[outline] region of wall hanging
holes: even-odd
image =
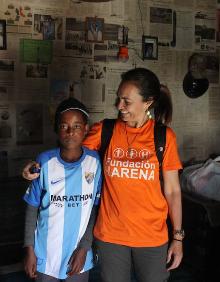
[[[188,63],[188,71],[184,78],[183,83],[183,89],[185,94],[190,98],[197,98],[203,95],[208,89],[209,85],[209,81],[206,76],[206,60],[207,58],[201,54],[197,53],[194,53],[194,54],[190,56]]]

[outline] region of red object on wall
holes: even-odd
[[[118,55],[118,59],[123,60],[128,60],[129,57],[128,52],[128,48],[125,46],[120,46],[119,49]]]

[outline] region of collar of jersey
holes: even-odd
[[[84,159],[86,155],[86,148],[84,147],[82,147],[82,150],[83,152],[80,158],[81,159],[76,160],[78,161],[71,162],[67,162],[62,159],[60,155],[60,149],[59,147],[57,153],[57,157],[59,161],[59,162],[65,166],[65,168],[76,166],[81,164],[81,163]]]

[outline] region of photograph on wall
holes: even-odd
[[[90,42],[103,42],[104,24],[104,20],[103,18],[91,17],[87,17],[86,20],[86,40]]]
[[[6,43],[6,21],[4,20],[0,20],[0,50],[5,50],[7,48]]]
[[[158,58],[158,38],[156,37],[147,36],[143,36],[142,39],[142,52],[143,60],[157,60]]]
[[[93,44],[89,42],[85,42],[85,22],[83,21],[78,20],[74,18],[67,18],[66,21],[66,27],[65,46],[65,50],[69,56],[78,56],[83,57],[92,58],[93,54]]]
[[[6,4],[4,8],[2,10],[4,11],[4,15],[7,22],[7,32],[10,33],[31,34],[32,30],[32,26],[33,18],[32,20],[33,15],[31,6],[27,5],[23,5],[22,1],[16,3],[14,0],[13,4],[11,3]]]
[[[47,65],[37,64],[31,64],[26,66],[26,77],[29,78],[47,78],[48,76],[48,67]]]
[[[34,14],[34,29],[33,34],[34,38],[36,38],[46,40],[62,40],[63,28],[63,20],[61,17],[57,17],[49,15]]]
[[[54,79],[52,80],[51,81],[50,88],[50,92],[51,102],[57,104],[63,100],[69,97],[70,87],[70,81],[68,80]]]
[[[93,54],[93,48],[92,43],[79,41],[74,41],[76,42],[66,43],[65,47],[67,51],[68,49],[68,54],[73,57],[76,56],[84,57],[88,58],[92,58]]]
[[[201,51],[204,52],[215,52],[216,48],[216,14],[213,12],[204,12],[198,11],[195,15],[195,50]]]
[[[169,8],[155,7],[150,7],[149,28],[149,35],[158,37],[158,41],[165,46],[169,46],[171,41],[173,40],[173,10]]]
[[[36,104],[32,103],[34,104],[21,104],[17,105],[16,110],[16,144],[19,145],[27,145],[42,144],[43,142],[43,108],[42,104]]]
[[[84,21],[77,20],[76,18],[66,18],[66,23],[65,42],[68,47],[68,44],[72,42],[85,41],[85,25]]]

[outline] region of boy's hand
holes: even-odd
[[[74,275],[75,274],[79,274],[82,269],[83,269],[85,262],[86,258],[87,250],[86,250],[82,248],[80,249],[76,249],[73,253],[69,261],[68,266],[69,264],[67,275],[70,276]]]
[[[31,181],[37,178],[38,176],[39,178],[39,173],[32,173],[31,170],[34,166],[36,169],[40,168],[40,165],[34,161],[30,161],[23,169],[22,174],[23,178],[24,178]]]
[[[35,278],[37,277],[36,272],[36,262],[37,260],[35,255],[34,250],[32,246],[27,246],[29,247],[25,247],[25,252],[24,265],[24,269],[27,275],[31,278]]]

